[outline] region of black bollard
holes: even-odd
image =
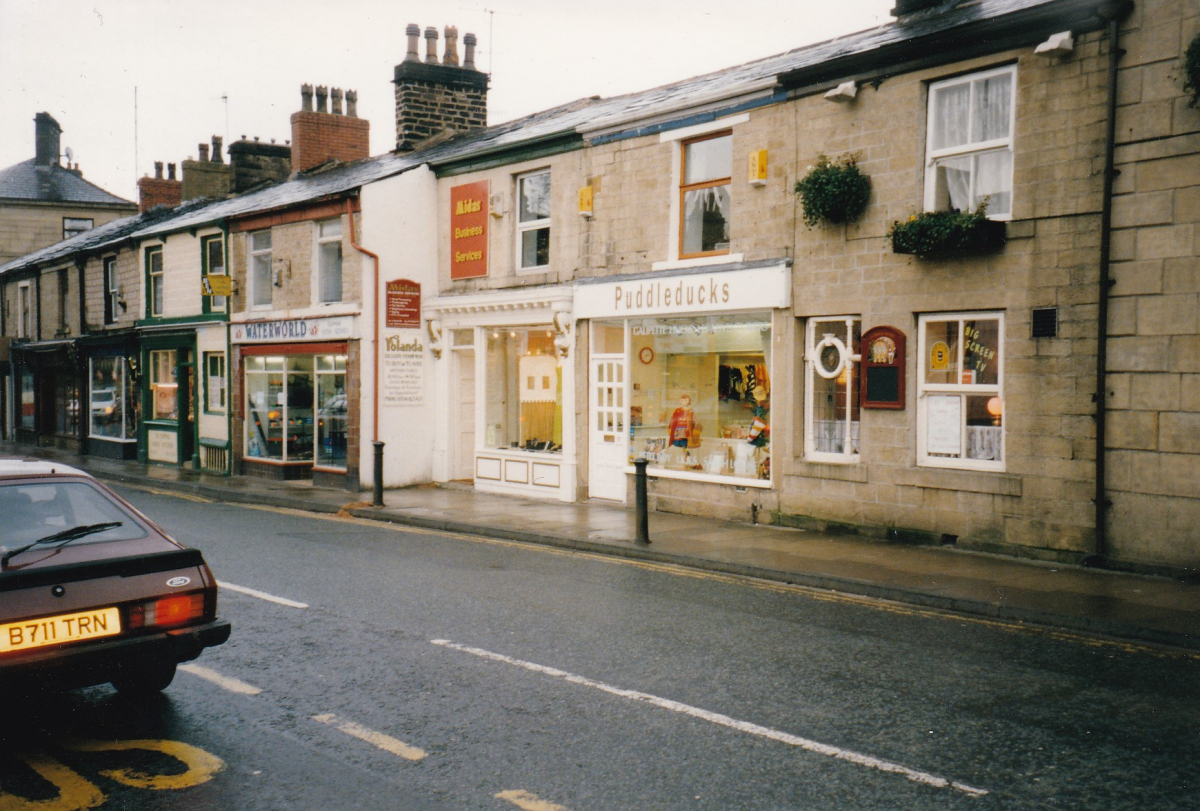
[[[385,443],[381,441],[373,441],[374,451],[373,498],[372,507],[381,507],[384,505],[383,494],[384,447]]]
[[[649,461],[644,458],[634,459],[637,523],[636,543],[650,544],[648,526],[647,466]]]

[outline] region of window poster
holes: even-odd
[[[958,456],[961,451],[961,432],[962,428],[961,407],[962,399],[957,395],[928,395],[927,400],[926,453]]]

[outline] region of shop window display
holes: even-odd
[[[327,467],[344,468],[346,464],[346,428],[345,355],[252,356],[246,359],[247,422],[246,456],[284,462],[310,462]]]
[[[124,439],[136,435],[136,426],[129,405],[132,399],[129,390],[129,377],[125,358],[120,356],[107,356],[91,358],[90,420],[89,429],[90,436],[113,439]]]
[[[176,350],[158,350],[150,352],[150,362],[151,420],[178,420],[178,385],[176,375]]]
[[[676,471],[739,479],[769,480],[771,476],[770,449],[770,359],[771,333],[770,314],[761,314],[671,319],[643,319],[629,322],[632,391],[630,397],[631,459],[647,458],[650,470]]]
[[[540,327],[498,329],[487,332],[485,448],[560,453],[562,448],[562,375],[554,347],[552,329]]]

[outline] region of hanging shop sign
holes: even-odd
[[[576,289],[574,312],[576,318],[637,317],[655,315],[731,311],[751,309],[773,309],[791,307],[791,278],[789,266],[781,265],[722,272],[692,274],[579,285]]]
[[[391,328],[421,328],[421,287],[419,283],[405,278],[386,282],[386,327]]]
[[[201,278],[202,295],[208,297],[226,297],[232,295],[232,278],[227,275],[206,275]]]
[[[354,338],[355,320],[353,316],[322,318],[298,318],[238,323],[233,324],[231,330],[232,342],[240,344],[307,341]]]
[[[489,184],[487,180],[452,187],[450,191],[450,279],[455,280],[488,276],[488,236]]]
[[[862,337],[861,369],[863,376],[863,384],[860,388],[860,406],[864,408],[890,409],[901,410],[905,408],[906,337],[900,330],[889,326],[880,326],[868,330]]]

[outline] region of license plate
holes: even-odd
[[[34,648],[119,634],[121,630],[118,608],[105,608],[88,611],[0,625],[0,653]]]

